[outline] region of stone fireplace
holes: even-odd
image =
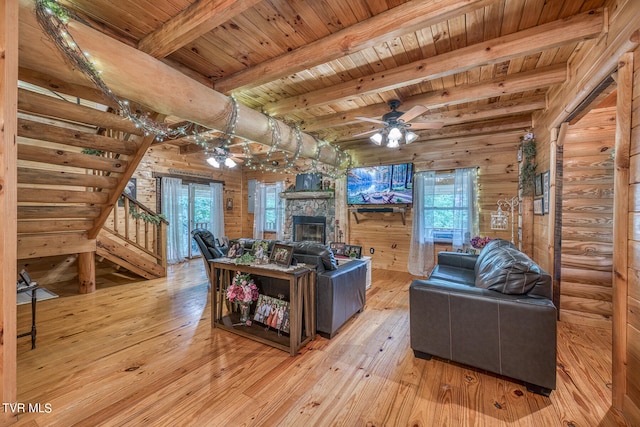
[[[306,191],[290,191],[281,193],[280,197],[285,198],[285,217],[283,234],[284,240],[294,241],[294,236],[296,240],[314,240],[326,244],[335,240],[335,200],[333,191],[320,191],[316,192]],[[324,235],[319,235],[321,232],[319,225],[321,218],[324,220]],[[299,232],[294,235],[294,226],[299,226]],[[303,237],[298,236],[301,231],[303,233]]]

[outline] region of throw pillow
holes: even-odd
[[[542,273],[540,267],[525,254],[512,247],[506,246],[502,246],[493,250],[486,258],[480,267],[476,275],[476,279],[475,283],[476,287],[488,289],[500,292],[506,294],[526,294],[534,287],[540,278]]]
[[[492,254],[495,249],[506,246],[517,250],[517,248],[510,242],[506,240],[497,238],[492,240],[484,246],[478,257],[474,268],[474,272],[477,276],[481,268],[483,268],[487,258]]]

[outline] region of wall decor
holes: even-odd
[[[544,201],[542,197],[538,198],[537,198],[533,200],[534,213],[536,215],[544,215]]]
[[[534,184],[534,195],[537,196],[541,196],[543,195],[543,191],[542,174],[537,174],[535,175]]]
[[[547,214],[549,213],[550,197],[550,171],[548,170],[542,174],[543,180],[542,178],[543,184],[542,182],[543,188],[543,203],[544,213]]]

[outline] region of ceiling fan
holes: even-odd
[[[384,141],[388,147],[394,148],[399,146],[400,141],[404,140],[407,145],[412,142],[419,136],[411,130],[428,129],[440,129],[445,124],[442,122],[409,122],[427,111],[427,108],[421,105],[417,105],[413,107],[406,112],[396,111],[400,104],[400,100],[389,100],[388,104],[391,111],[383,115],[381,120],[365,117],[355,117],[360,120],[367,121],[384,125],[382,129],[372,130],[353,135],[355,137],[361,136],[375,132],[369,139],[377,145],[381,145]]]
[[[222,164],[230,168],[235,167],[237,163],[243,163],[243,160],[238,157],[244,157],[244,156],[230,151],[227,145],[228,141],[223,135],[211,136],[211,132],[206,131],[204,132],[196,132],[194,136],[196,143],[204,148],[206,161],[215,168],[220,168]]]

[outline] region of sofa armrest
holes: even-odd
[[[479,255],[468,254],[459,252],[438,252],[438,265],[444,265],[467,269],[474,270],[476,261]]]
[[[331,338],[338,329],[357,312],[362,311],[366,301],[366,262],[361,260],[355,260],[339,266],[336,270],[319,272],[317,276],[317,331],[327,334]]]
[[[556,389],[556,308],[550,300],[545,298],[533,298],[526,295],[507,295],[494,291],[436,280],[415,280],[410,287],[410,336],[412,349],[418,352],[436,356],[510,377],[548,389]]]

